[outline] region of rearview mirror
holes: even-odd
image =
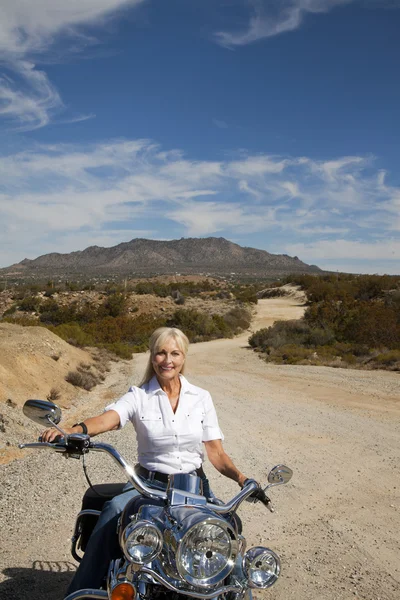
[[[23,407],[23,414],[40,425],[45,426],[57,425],[61,420],[61,409],[51,402],[37,399],[31,399],[26,401]]]
[[[276,485],[280,485],[288,483],[293,475],[293,471],[288,467],[284,465],[278,465],[273,467],[270,472],[268,476],[268,481],[270,485],[267,487],[271,487]]]

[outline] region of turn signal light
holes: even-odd
[[[131,584],[127,583],[119,583],[112,591],[111,596],[111,600],[134,600],[136,596],[136,590]]]

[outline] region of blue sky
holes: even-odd
[[[3,0],[0,38],[0,267],[50,252],[68,252],[92,245],[109,246],[138,237],[162,239],[219,235],[246,246],[293,255],[326,269],[371,273],[400,273],[400,0],[106,0],[42,0],[38,2]]]

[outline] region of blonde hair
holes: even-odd
[[[155,330],[151,336],[149,342],[149,346],[150,354],[148,363],[142,380],[139,385],[140,387],[149,382],[155,374],[152,361],[155,355],[163,346],[168,340],[173,339],[176,343],[180,351],[186,356],[189,345],[189,341],[187,337],[180,329],[171,327],[162,327]],[[182,367],[181,372],[183,375],[185,364],[185,362]]]

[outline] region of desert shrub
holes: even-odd
[[[348,320],[342,332],[343,338],[358,343],[376,347],[383,346],[393,349],[400,347],[400,314],[394,308],[387,306],[381,302],[360,302],[351,312]]]
[[[47,396],[47,400],[50,401],[55,402],[60,399],[61,395],[59,390],[58,389],[53,387],[54,388],[51,388],[48,395]]]
[[[331,329],[327,328],[326,329],[322,328],[310,328],[308,333],[308,337],[305,343],[308,346],[324,346],[333,343],[335,339],[334,333]]]
[[[17,308],[17,304],[13,304],[12,306],[3,313],[3,318],[13,314],[16,312]]]
[[[258,302],[257,293],[256,289],[252,286],[246,286],[244,287],[240,286],[232,289],[232,292],[234,296],[239,302],[255,304]]]
[[[36,326],[40,325],[36,319],[28,315],[23,314],[23,315],[16,313],[12,314],[14,315],[10,315],[4,318],[3,319],[4,322],[7,322],[23,326]]]
[[[127,344],[120,342],[115,342],[113,343],[106,343],[102,345],[102,347],[113,353],[117,356],[121,358],[131,360],[133,352],[141,352],[147,350],[147,346],[144,346],[144,349],[137,350],[138,346],[131,346]]]
[[[263,350],[269,347],[278,348],[290,344],[298,344],[300,345],[307,342],[310,331],[308,324],[301,320],[289,320],[287,321],[277,321],[273,326],[259,330],[252,335],[249,339],[250,346]]]
[[[98,315],[100,318],[109,316],[110,317],[117,317],[123,315],[126,311],[126,297],[122,293],[116,292],[111,294],[104,300],[103,304],[99,307],[98,311]]]
[[[94,373],[85,371],[84,372],[78,371],[69,371],[65,379],[66,381],[70,383],[76,387],[79,387],[89,391],[95,387],[99,383],[99,379]]]
[[[250,310],[242,306],[238,306],[233,308],[223,315],[223,319],[228,326],[233,332],[235,334],[241,331],[249,328],[251,321],[251,314]]]
[[[349,365],[355,366],[357,363],[357,357],[353,354],[350,353],[346,353],[341,357],[343,361],[344,361]]]
[[[268,356],[268,360],[272,360],[275,362],[289,364],[296,364],[303,361],[308,360],[312,357],[313,353],[313,349],[304,348],[295,344],[287,344],[282,346],[278,349],[273,350]]]
[[[48,325],[53,325],[55,326],[63,324],[71,323],[77,320],[77,307],[75,302],[67,306],[61,306],[53,299],[47,299],[40,308],[40,321]]]
[[[36,296],[26,296],[19,302],[19,306],[18,307],[20,311],[29,312],[36,312],[39,308],[41,303],[41,299]]]
[[[171,296],[176,304],[179,305],[184,305],[185,303],[185,298],[181,293],[179,290],[173,290],[171,294]]]
[[[49,326],[48,329],[60,337],[65,341],[77,347],[92,346],[94,343],[93,337],[82,329],[79,324],[75,323],[68,323],[55,326]]]
[[[224,315],[212,315],[200,312],[194,309],[178,309],[167,322],[167,326],[177,327],[183,330],[191,342],[197,342],[226,337],[231,337],[236,333],[249,326],[250,320],[250,313],[245,309],[238,307],[233,309]]]
[[[91,303],[87,303],[82,307],[80,309],[76,315],[76,320],[81,324],[89,323],[95,321],[99,316],[97,308],[90,304]]]
[[[182,309],[178,309],[168,321],[167,325],[171,327],[176,327],[183,330],[191,342],[192,341],[199,341],[205,339],[212,339],[213,337],[217,337],[216,332],[217,327],[214,323],[212,318],[209,314],[200,312],[194,309],[190,309],[186,310]]]
[[[66,281],[65,284],[65,289],[69,291],[74,292],[78,291],[80,288],[79,284],[77,282],[71,281]]]
[[[81,372],[86,372],[91,370],[92,366],[92,365],[88,363],[84,363],[82,362],[78,365],[77,370],[79,370]]]
[[[389,367],[398,364],[400,369],[400,350],[392,350],[378,354],[375,359],[378,364],[382,366]]]

